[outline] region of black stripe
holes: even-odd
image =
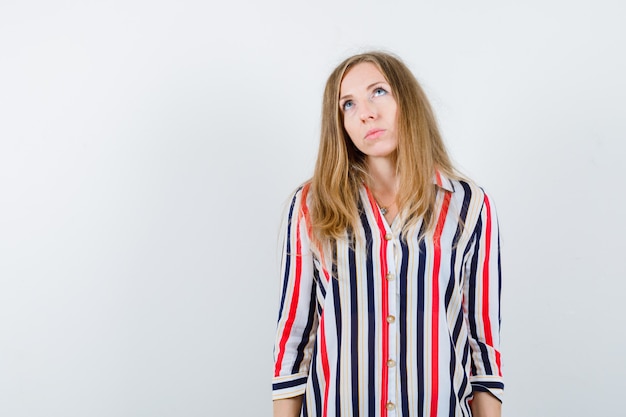
[[[450,277],[446,291],[445,300],[446,311],[447,311],[451,300],[456,281],[456,272],[454,268],[456,257],[458,243],[463,231],[472,194],[468,184],[461,182],[464,189],[464,195],[456,231],[453,238],[451,255],[450,260]],[[459,271],[458,277],[462,277],[462,271]]]
[[[408,382],[407,345],[407,336],[408,330],[407,317],[408,315],[407,310],[408,282],[407,282],[409,251],[408,246],[405,240],[401,239],[402,260],[399,273],[399,286],[401,297],[400,297],[398,322],[399,330],[399,366],[401,385],[404,389],[401,393],[401,398],[402,416],[410,416],[409,407],[409,395],[413,393],[408,393]]]
[[[325,297],[326,291],[324,286],[321,280],[320,279],[320,274],[317,268],[314,268],[313,274],[314,276],[314,281],[316,284],[319,291],[322,296],[322,301]],[[323,306],[316,297],[317,315],[319,317],[321,317],[323,310]]]
[[[477,387],[482,387],[492,389],[504,389],[504,385],[502,382],[494,381],[478,381],[472,383],[472,387],[476,390]]]
[[[497,255],[498,279],[498,300],[501,300],[502,275],[501,264],[500,243],[499,224],[498,227],[498,237],[497,242],[498,248],[497,246],[497,251],[498,257]],[[501,323],[501,305],[502,304],[498,303],[498,330],[499,332],[499,327]]]
[[[356,268],[356,258],[354,250],[356,242],[352,233],[347,241],[351,242],[348,252],[350,281],[350,308],[351,352],[351,394],[353,417],[359,417],[360,413],[359,406],[359,385],[358,387],[359,373],[358,342],[358,297],[357,290],[359,285]]]
[[[361,223],[363,228],[366,244],[366,269],[367,291],[368,315],[367,332],[368,330],[368,352],[376,352],[375,338],[376,324],[376,315],[374,299],[374,277],[372,253],[373,249],[372,232],[367,219],[365,213],[361,211]],[[371,354],[367,363],[367,368],[368,386],[373,390],[377,390],[375,375],[375,354]],[[376,395],[371,393],[368,396],[368,417],[375,417],[376,413],[376,403],[375,401]]]
[[[455,267],[458,244],[463,231],[472,194],[469,185],[464,182],[460,182],[464,190],[463,199],[454,237],[453,237],[450,260],[450,274],[445,295],[445,310],[448,311],[453,294],[455,288],[462,288],[462,280],[457,281],[457,277],[462,277],[462,271],[455,271]],[[450,373],[450,387],[449,408],[451,417],[456,414],[457,398],[455,394],[454,379],[454,374],[457,360],[456,355],[456,345],[462,327],[463,319],[463,314],[458,314],[453,330],[450,341],[451,349],[450,347],[451,359],[449,371]],[[460,267],[463,268],[462,262]]]
[[[424,356],[426,351],[425,346],[425,320],[424,316],[425,310],[425,265],[427,257],[425,241],[422,239],[419,244],[419,257],[417,283],[418,284],[417,299],[417,333],[417,350],[418,398],[417,397],[418,410],[417,415],[424,415],[425,409],[425,391],[424,371],[425,369]]]
[[[463,376],[461,383],[457,392],[457,396],[459,403],[463,405],[462,410],[464,416],[471,416],[471,412],[468,406],[467,401],[462,401],[465,396],[465,392],[469,383],[469,380],[467,375],[464,371]],[[461,358],[461,366],[464,370],[466,365],[469,358],[470,347],[469,342],[466,342]]]
[[[317,363],[318,359],[317,353],[318,343],[316,340],[315,348],[314,350],[310,367],[310,376],[312,384],[313,394],[313,399],[315,406],[315,415],[322,415],[322,403],[321,392],[319,384],[319,377],[317,371]],[[307,396],[307,401],[309,400]]]
[[[331,278],[332,286],[334,305],[334,310],[337,341],[336,360],[335,399],[335,408],[338,413],[341,408],[341,369],[342,335],[341,299],[339,285],[339,280],[335,278]],[[337,277],[337,264],[334,260],[332,269],[333,273],[333,277]],[[336,260],[337,247],[335,247],[333,259]],[[328,380],[327,383],[331,383]]]
[[[472,322],[473,322],[475,332],[475,324],[472,320],[472,316],[470,314],[470,309],[472,312],[475,300],[471,299],[468,293],[468,298],[467,302],[468,306],[468,319],[470,326],[470,334],[472,331]],[[463,258],[465,260],[472,247],[476,245],[476,234],[474,231],[467,246],[464,251]],[[464,370],[468,360],[467,351],[469,346],[466,342],[462,365]],[[472,360],[471,366],[471,370],[472,374],[476,374],[476,369]],[[467,285],[470,289],[472,285],[471,278]],[[465,261],[462,265],[464,266]],[[464,278],[464,280],[468,278]]]
[[[482,220],[479,218],[476,228],[476,247],[471,262],[471,270],[469,286],[469,304],[468,313],[471,332],[473,335],[477,335],[476,314],[475,308],[477,295],[476,292],[477,280],[480,278],[475,275],[478,270],[479,255],[480,249],[478,245],[480,241],[482,232]],[[487,349],[484,343],[479,340],[477,340],[480,351],[482,357],[482,361],[485,367],[485,371],[488,375],[492,373]],[[472,369],[474,374],[477,372],[472,361]]]
[[[458,314],[456,320],[453,330],[452,336],[452,340],[455,346],[458,342],[463,323],[463,315],[461,311],[461,314]]]
[[[456,355],[455,346],[452,340],[450,340],[450,351],[451,357],[449,370],[450,374],[450,382],[451,388],[449,402],[449,416],[454,417],[456,414],[457,403],[457,399],[455,395],[454,384],[454,373],[456,366],[456,362],[457,360]]]
[[[320,293],[323,300],[326,296],[326,289],[321,280],[323,276],[324,276],[324,280],[325,282],[325,278],[324,274],[320,272],[317,268],[314,268],[314,277],[315,281],[319,283],[319,287]]]
[[[281,299],[278,317],[280,318],[282,315],[285,300],[286,296],[287,284],[289,278],[290,272],[290,262],[292,254],[291,251],[291,226],[293,215],[294,206],[296,201],[298,197],[298,194],[302,188],[301,186],[297,191],[292,199],[290,206],[288,218],[287,228],[286,243],[286,249],[284,255],[282,255],[286,257],[285,262],[285,268],[283,280]]]
[[[273,385],[273,389],[276,390],[295,387],[302,384],[306,383],[307,379],[307,377],[303,377],[290,381],[281,382],[275,383]]]
[[[314,284],[311,289],[310,301],[308,311],[309,313],[306,326],[303,332],[302,340],[300,342],[297,348],[297,355],[292,369],[292,373],[298,373],[301,365],[304,358],[304,352],[309,340],[310,335],[314,324],[316,320],[316,310],[315,308],[317,300],[316,297],[316,287]]]
[[[484,342],[478,340],[478,346],[480,349],[480,356],[482,356],[483,365],[485,366],[485,373],[490,375],[493,371],[491,369],[491,362],[489,359],[489,353],[486,346]],[[476,231],[478,235],[476,237],[476,248],[474,254],[474,258],[472,261],[472,265],[473,271],[477,271],[479,253],[481,248],[479,247],[478,243],[482,234],[482,222],[479,218],[476,227]],[[470,287],[470,291],[473,291],[474,293],[472,300],[476,300],[476,283],[478,279],[482,280],[482,277],[473,276],[474,284]],[[476,336],[476,316],[474,314],[470,314],[470,323],[474,322],[474,333]],[[475,301],[471,304],[474,305]]]

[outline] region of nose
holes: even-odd
[[[365,122],[366,121],[376,119],[377,115],[376,109],[374,104],[368,100],[363,102],[361,106],[361,111],[360,116],[361,120]]]

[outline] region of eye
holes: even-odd
[[[375,97],[385,95],[388,93],[385,89],[381,87],[378,87],[373,90],[373,96]]]
[[[349,100],[347,100],[341,105],[342,109],[344,112],[350,110],[354,105],[353,101]]]

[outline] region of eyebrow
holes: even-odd
[[[381,84],[389,84],[385,81],[378,81],[371,84],[366,87],[366,90],[369,90],[375,86]],[[351,93],[346,95],[342,96],[339,99],[339,101],[352,97]]]

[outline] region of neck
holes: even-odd
[[[397,174],[396,161],[388,156],[387,158],[369,158],[367,161],[368,178],[370,189],[380,208],[383,215],[390,225],[398,213],[398,207],[396,203],[397,192],[399,185],[398,183],[399,179]]]
[[[395,160],[389,157],[384,158],[368,158],[367,165],[370,187],[375,194],[391,195],[395,198],[398,186],[398,178]]]

